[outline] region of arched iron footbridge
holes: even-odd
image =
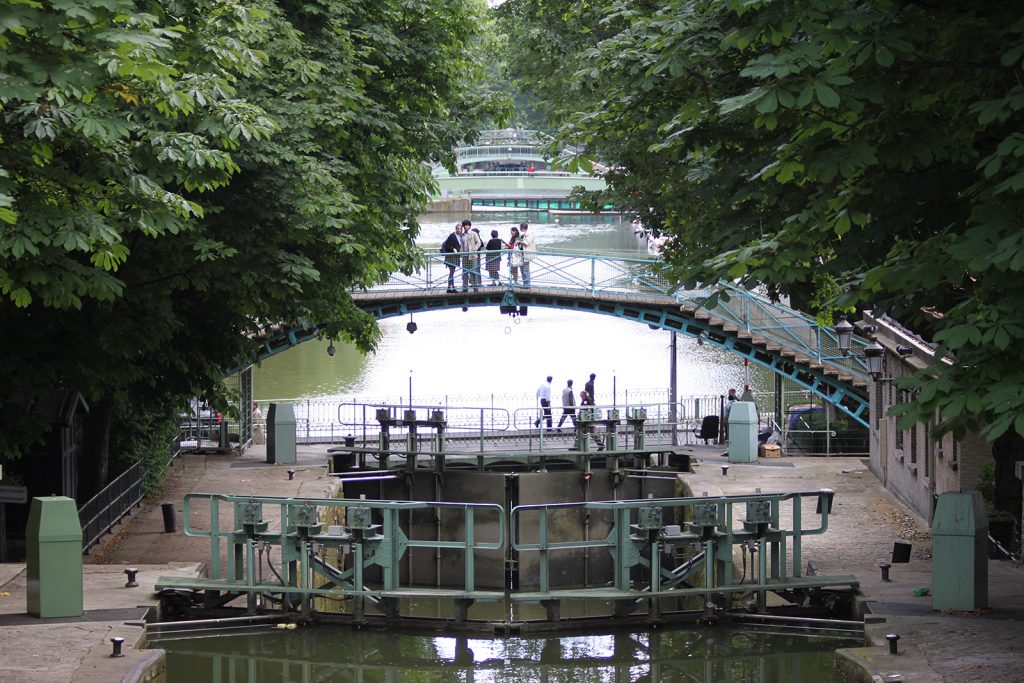
[[[426,253],[424,267],[410,275],[396,274],[384,284],[352,295],[358,305],[379,319],[438,310],[484,306],[501,307],[510,314],[524,307],[561,308],[616,317],[683,334],[721,347],[773,371],[823,398],[864,426],[868,426],[869,404],[867,389],[870,380],[859,345],[852,353],[842,354],[833,330],[819,327],[814,318],[752,292],[726,284],[693,290],[676,290],[665,276],[665,265],[659,260],[545,251],[537,252],[530,264],[530,282],[510,282],[508,263],[502,263],[500,284],[493,285],[486,269],[486,253],[479,254],[478,265],[465,264],[472,274],[480,276],[481,285],[462,292],[462,266],[456,269],[457,291],[449,291],[445,254]],[[320,324],[285,331],[263,341],[257,359],[261,360],[319,335]],[[729,298],[711,309],[705,307],[708,297],[724,288]]]

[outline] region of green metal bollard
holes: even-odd
[[[78,617],[83,614],[83,593],[82,530],[74,500],[64,496],[33,497],[26,531],[27,545],[26,571],[27,579],[27,613],[41,618]]]
[[[932,524],[933,548],[932,575],[932,608],[936,610],[950,609],[954,610],[971,611],[988,608],[988,527],[984,501],[980,492],[964,493],[945,493],[939,495]]]

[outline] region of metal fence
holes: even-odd
[[[146,492],[145,480],[147,475],[142,462],[136,462],[78,509],[78,514],[83,533],[83,553],[87,553],[108,532],[137,506],[142,502]],[[182,445],[187,440],[183,433],[177,435],[170,444],[168,452],[169,457],[162,465],[161,472],[166,469],[182,451]]]
[[[424,397],[409,405],[401,396],[353,397],[346,399],[278,399],[258,402],[263,415],[267,415],[269,403],[287,403],[293,406],[296,422],[296,440],[303,444],[341,443],[349,436],[363,443],[375,442],[380,432],[376,416],[377,409],[387,409],[392,418],[402,418],[405,410],[416,410],[419,419],[426,419],[433,410],[441,410],[445,414],[447,439],[466,442],[485,438],[490,443],[507,442],[509,448],[544,449],[544,439],[556,448],[565,445],[558,441],[557,425],[563,413],[562,405],[551,405],[554,429],[539,429],[534,423],[542,414],[533,397],[525,394],[492,394],[488,395]],[[762,430],[772,428],[770,443],[780,443],[786,455],[850,455],[867,453],[867,430],[834,410],[826,402],[806,391],[783,391],[783,414],[775,415],[775,396],[763,392],[755,397]],[[650,445],[703,443],[698,437],[703,417],[719,415],[723,439],[727,430],[724,420],[725,395],[683,396],[673,404],[667,401],[667,390],[642,389],[618,392],[617,399],[611,393],[598,397],[598,409],[617,408],[624,420],[636,408],[646,409],[645,435]],[[403,427],[392,429],[392,436],[401,437],[407,432]],[[571,434],[574,423],[568,419],[561,426]],[[254,427],[263,434],[266,426],[261,423]]]
[[[113,526],[119,522],[136,506],[140,504],[144,496],[142,462],[137,462],[117,477],[78,510],[79,518],[83,532],[83,553],[87,553]]]

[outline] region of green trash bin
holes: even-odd
[[[964,493],[945,493],[938,496],[932,524],[933,557],[932,562],[932,608],[936,610],[949,610],[971,611],[988,608],[988,524],[984,500],[979,492]]]
[[[753,402],[735,401],[729,409],[728,422],[728,461],[735,463],[748,463],[757,461],[757,442],[758,420],[756,407]]]
[[[26,567],[27,583],[27,613],[41,618],[76,617],[83,615],[83,593],[82,530],[74,500],[64,496],[33,497],[26,531],[27,547]]]
[[[270,403],[268,412],[267,427],[266,461],[271,464],[296,464],[296,420],[293,406],[289,404]]]

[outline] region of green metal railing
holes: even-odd
[[[244,595],[249,613],[265,607],[268,600],[311,617],[314,597],[352,600],[350,614],[357,621],[365,620],[367,604],[390,617],[399,616],[401,601],[423,597],[452,600],[458,621],[466,620],[470,605],[477,601],[505,601],[505,615],[518,603],[540,603],[548,609],[549,619],[557,620],[560,600],[612,600],[618,613],[627,613],[646,600],[651,617],[660,615],[662,599],[701,595],[707,608],[730,608],[736,593],[754,593],[763,612],[766,591],[790,591],[836,585],[857,586],[856,578],[844,576],[802,576],[803,537],[827,532],[833,492],[826,490],[812,492],[525,505],[514,507],[507,520],[513,565],[536,568],[538,581],[520,579],[525,587],[516,588],[504,578],[505,565],[478,565],[477,552],[505,550],[506,515],[500,504],[330,499],[306,499],[197,493],[185,496],[185,535],[210,539],[210,579],[160,578],[157,589],[208,590],[222,605]],[[437,563],[436,587],[403,581],[400,563],[414,547],[437,551],[418,555],[417,563]],[[415,525],[406,514],[413,511],[462,512],[461,526]],[[607,586],[602,575],[592,587],[584,565],[603,552],[612,560],[612,580]],[[463,578],[442,577],[440,551],[462,551]],[[579,570],[553,581],[552,564],[558,554],[567,552]],[[605,516],[604,525],[566,523],[583,515]],[[481,541],[476,531],[481,515],[495,538]],[[405,530],[433,528],[435,538],[410,538]],[[734,551],[743,549],[745,570],[737,581]],[[344,513],[344,523],[322,528],[334,509]],[[197,502],[208,514],[208,525],[196,526]],[[589,538],[592,528],[611,529],[603,538]],[[263,557],[278,581],[264,579]],[[270,562],[272,548],[279,552],[279,572]],[[495,585],[497,579],[503,590],[478,590],[477,585]],[[664,521],[681,514],[687,521],[671,525]],[[327,550],[337,551],[335,565],[326,558]],[[425,564],[415,573],[410,565],[408,575],[424,576]],[[751,556],[749,581],[746,576],[746,553]],[[231,507],[230,522],[220,507]],[[816,523],[806,524],[805,516],[817,517]],[[697,548],[687,559],[679,554]],[[804,502],[817,502],[814,512]],[[264,516],[265,507],[277,515]],[[371,577],[367,570],[380,569]]]
[[[803,577],[802,537],[826,533],[833,494],[828,490],[795,493],[547,504],[516,506],[510,514],[510,536],[515,553],[538,553],[539,591],[512,596],[515,601],[530,602],[572,598],[641,599],[701,595],[708,605],[714,595],[723,595],[727,606],[733,593],[756,592],[762,606],[765,591],[793,589],[830,582],[856,584],[852,577]],[[614,581],[609,588],[552,587],[552,554],[582,549],[606,551],[614,562]],[[613,520],[612,531],[606,538],[551,538],[550,531],[558,514],[576,512],[611,514]],[[752,581],[734,580],[734,547],[742,544],[751,549]],[[663,549],[698,545],[701,551],[675,568],[663,567]],[[804,527],[805,499],[816,503],[817,526]],[[646,579],[639,587],[632,572],[636,566],[646,569]],[[663,519],[679,513],[688,521],[678,525],[664,524]],[[703,571],[703,586],[685,586],[688,578]],[[786,507],[789,512],[789,528],[781,526]],[[736,513],[739,504],[746,508],[743,519]],[[537,540],[518,541],[523,535]]]
[[[309,616],[313,596],[354,597],[354,610],[361,619],[365,601],[382,606],[407,595],[402,591],[413,588],[402,583],[399,563],[411,548],[464,551],[465,575],[463,590],[447,591],[447,596],[478,600],[495,600],[502,595],[475,590],[474,552],[504,548],[505,510],[497,504],[297,498],[191,493],[184,500],[185,535],[211,539],[210,579],[204,581],[163,578],[156,584],[160,588],[198,588],[246,594],[249,612],[257,610],[257,595],[297,595],[303,614]],[[400,515],[416,511],[462,511],[463,538],[456,540],[409,538],[403,530]],[[273,546],[280,551],[278,582],[263,581],[262,558]],[[497,518],[497,539],[479,540],[474,530],[480,513]],[[346,549],[351,555],[350,567],[335,568],[323,559],[324,549]],[[331,517],[331,510],[341,510],[345,515],[345,525],[329,525],[325,533],[322,519]],[[198,501],[208,513],[209,525],[201,528],[194,523]],[[365,571],[374,565],[382,571],[380,581],[368,581]],[[264,505],[276,510],[276,516],[264,517]],[[230,506],[230,519],[223,516],[221,506]],[[270,530],[270,523],[277,521],[279,530]],[[227,563],[223,562],[222,551],[226,553]],[[288,601],[280,600],[287,610]]]

